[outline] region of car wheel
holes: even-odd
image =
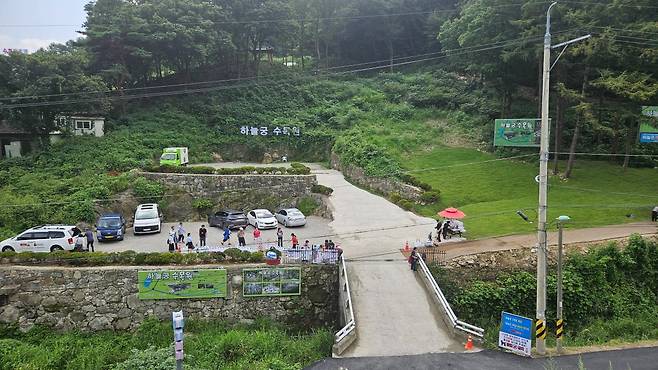
[[[15,252],[14,248],[10,246],[5,246],[2,248],[2,252]]]
[[[284,226],[287,227],[288,227],[288,221],[286,220],[284,220]]]
[[[58,245],[55,245],[50,248],[51,253],[52,252],[59,251],[63,251],[63,248],[62,247]]]

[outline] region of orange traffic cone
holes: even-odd
[[[466,343],[464,347],[467,350],[472,350],[473,348],[473,344],[472,337],[469,335]]]
[[[410,247],[408,241],[405,242],[404,250],[405,252],[409,252],[410,251]]]

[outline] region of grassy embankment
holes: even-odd
[[[171,346],[173,335],[170,322],[147,321],[134,333],[101,332],[93,334],[85,334],[77,332],[57,333],[46,329],[36,328],[25,334],[9,328],[0,329],[0,370],[25,369],[54,370],[67,369],[111,369],[115,370],[140,369],[168,370],[175,367]],[[300,369],[315,361],[330,355],[333,336],[327,329],[307,334],[298,334],[287,332],[267,322],[257,322],[253,325],[232,327],[223,322],[206,322],[187,320],[185,328],[185,369],[259,370],[272,369],[288,370]]]

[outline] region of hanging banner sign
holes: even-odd
[[[532,319],[508,313],[503,311],[501,314],[501,324],[499,334],[499,347],[517,354],[527,356],[531,356],[532,340],[532,329],[533,323]]]
[[[179,299],[202,298],[225,298],[227,294],[227,271],[224,269],[204,269],[202,270],[160,270],[138,271],[138,295],[140,299]]]
[[[640,123],[639,136],[639,143],[658,143],[658,106],[642,106],[642,114],[643,118]]]
[[[541,127],[541,119],[495,119],[494,136],[494,146],[532,147],[540,147]]]
[[[274,137],[283,136],[301,136],[301,132],[299,127],[279,127],[277,126],[273,128],[266,126],[255,127],[251,126],[240,126],[240,134],[250,136],[276,136]]]

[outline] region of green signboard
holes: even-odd
[[[639,141],[642,143],[649,143],[658,142],[658,106],[642,106],[642,114],[643,118],[640,123],[639,136]]]
[[[243,297],[274,296],[301,295],[301,268],[296,267],[290,268],[271,268],[243,269]]]
[[[222,298],[227,296],[227,273],[225,269],[180,270],[170,270],[160,270],[138,271],[138,294],[140,299],[175,299],[198,298]]]
[[[495,119],[494,138],[494,146],[536,147],[540,147],[541,125],[541,119]]]

